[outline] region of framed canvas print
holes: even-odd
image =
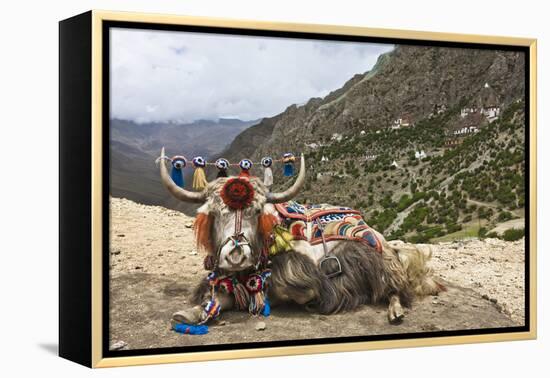
[[[98,367],[416,346],[526,339],[536,338],[536,40],[322,25],[273,23],[159,15],[91,11],[60,22],[60,356],[87,366]]]

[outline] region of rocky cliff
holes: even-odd
[[[414,123],[426,118],[437,109],[456,109],[461,106],[476,102],[483,93],[484,86],[487,82],[498,96],[499,102],[503,107],[524,96],[524,54],[515,52],[473,49],[407,46],[397,46],[394,50],[379,57],[378,61],[371,71],[354,76],[342,87],[322,99],[315,97],[302,106],[291,105],[275,119],[264,120],[256,129],[258,133],[246,133],[254,147],[254,157],[258,158],[265,154],[279,155],[287,151],[304,151],[304,143],[312,143],[328,139],[335,133],[352,136],[362,130],[386,128],[395,120],[406,116]],[[230,146],[227,152],[238,154],[238,150],[243,147],[242,142]]]

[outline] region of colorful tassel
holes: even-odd
[[[171,160],[172,166],[171,173],[171,177],[175,184],[182,188],[184,187],[184,179],[183,170],[186,166],[186,161],[184,157],[182,156],[174,156]]]
[[[271,166],[273,162],[272,158],[268,157],[264,157],[263,159],[262,157],[261,163],[264,168],[264,185],[269,188],[273,185],[273,175],[272,171]]]
[[[270,188],[273,184],[273,176],[272,169],[269,167],[264,169],[264,185],[268,188]]]
[[[216,160],[215,165],[218,170],[217,178],[224,177],[228,177],[227,170],[229,167],[229,161],[223,158],[220,158]]]
[[[193,177],[193,188],[198,191],[201,191],[205,189],[208,183],[206,179],[206,174],[205,176],[204,168],[206,165],[206,161],[200,156],[196,156],[198,157],[193,158],[193,163],[195,170]]]
[[[175,331],[182,334],[195,335],[203,335],[208,333],[210,328],[206,325],[192,325],[184,323],[178,323],[180,324],[175,324],[173,327],[174,331]]]
[[[270,303],[267,297],[264,300],[264,306],[263,310],[261,314],[265,317],[271,316],[270,315]]]
[[[238,309],[242,310],[247,309],[250,301],[250,295],[244,285],[236,280],[234,280],[233,285],[234,294],[235,298],[235,302],[237,306]]]
[[[251,314],[258,315],[269,316],[270,312],[270,306],[269,302],[265,293],[267,286],[267,280],[271,275],[271,270],[265,270],[258,275],[253,275],[249,277],[247,284],[247,288],[251,294],[249,302],[249,311]],[[249,282],[252,280],[256,281],[256,282],[253,288],[249,288]]]
[[[219,314],[221,309],[221,305],[214,296],[213,296],[207,304],[204,309],[205,315],[204,320],[200,322],[202,323],[200,324],[205,323],[209,320],[218,317]]]
[[[294,174],[294,164],[295,158],[293,154],[289,153],[285,153],[283,156],[283,161],[284,167],[283,172],[284,176],[289,177],[293,176]]]
[[[279,254],[277,253],[287,252],[292,250],[292,242],[294,238],[291,232],[290,232],[285,228],[279,225],[275,225],[272,232],[273,238],[273,242],[269,249],[269,255],[272,256]]]
[[[259,291],[255,293],[250,297],[249,307],[248,309],[251,314],[255,315],[262,314],[265,306],[265,297],[263,291]]]

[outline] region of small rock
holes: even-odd
[[[192,251],[188,254],[192,256],[198,255],[198,252],[196,251]]]
[[[193,222],[189,222],[185,224],[185,227],[188,228],[192,228],[193,226]]]
[[[266,323],[262,321],[261,321],[256,324],[255,328],[257,331],[261,331],[266,329]]]
[[[135,268],[136,270],[143,269],[143,267],[141,266],[136,266]]]
[[[125,234],[118,234],[117,237],[125,237]]]
[[[116,251],[112,251],[111,254],[114,255],[118,255],[122,252],[119,250],[114,250]]]
[[[121,350],[126,348],[128,344],[126,342],[122,341],[117,341],[110,346],[110,350]]]

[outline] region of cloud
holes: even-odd
[[[229,117],[250,120],[278,114],[290,105],[303,103],[313,97],[322,97],[341,86],[355,74],[368,71],[381,53],[391,50],[392,45],[323,41],[197,33],[159,31],[113,28],[111,34],[111,117],[135,120],[139,122],[164,121],[188,121]]]

